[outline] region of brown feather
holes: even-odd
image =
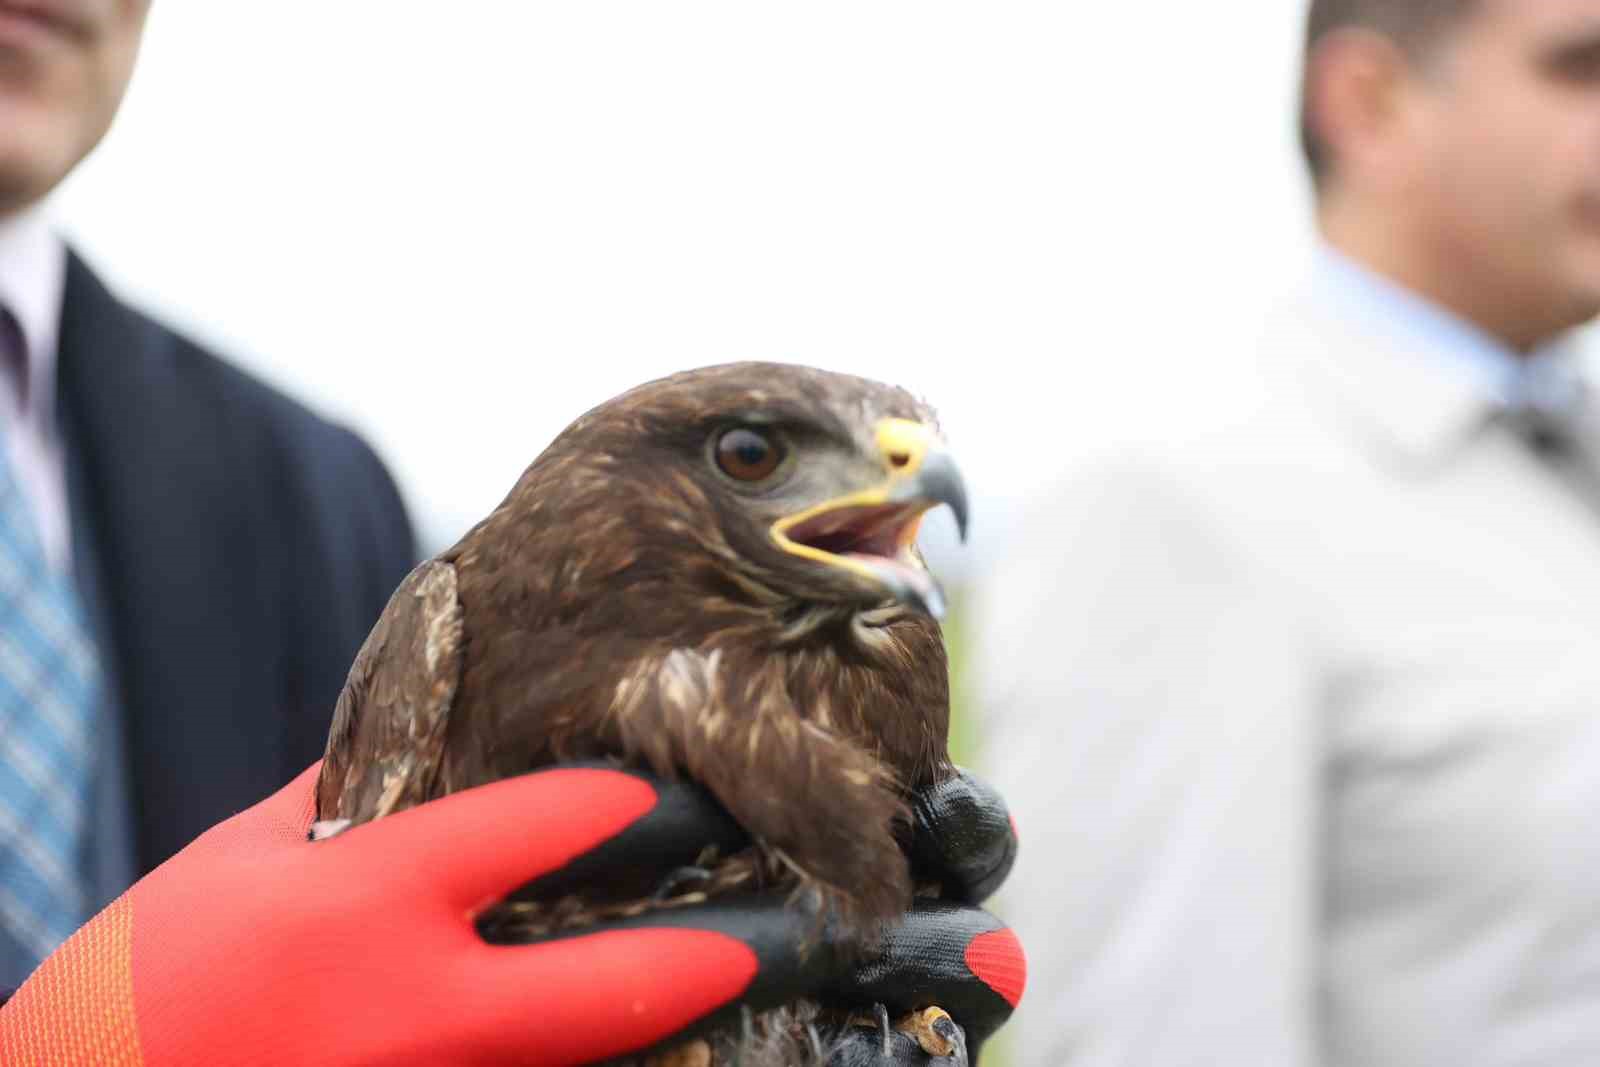
[[[454,566],[432,561],[420,565],[402,582],[357,655],[336,707],[319,782],[318,805],[321,818],[365,821],[407,808],[452,790],[439,780],[446,734],[461,675],[463,626]]]

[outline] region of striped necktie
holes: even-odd
[[[99,701],[101,681],[96,656],[71,581],[49,567],[28,502],[0,446],[0,920],[10,940],[39,961],[85,921],[84,846],[92,794],[91,720]],[[0,306],[0,359],[23,361],[22,336],[14,318]]]

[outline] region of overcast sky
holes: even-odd
[[[431,549],[440,547],[495,504],[551,436],[589,406],[647,377],[744,357],[804,362],[900,382],[938,406],[978,499],[972,562],[994,552],[1025,497],[1117,425],[1206,401],[1211,366],[1305,252],[1309,230],[1291,132],[1300,4],[1269,0],[1224,4],[889,2],[484,2],[162,0],[154,5],[140,66],[114,133],[54,202],[69,236],[121,292],[369,436],[397,474]]]

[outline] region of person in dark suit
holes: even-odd
[[[105,747],[98,780],[104,786],[122,777],[125,795],[101,797],[103,811],[127,804],[131,864],[99,874],[102,904],[208,827],[268,794],[321,755],[333,706],[354,655],[397,584],[417,560],[411,527],[393,480],[369,447],[355,434],[329,422],[116,299],[81,260],[68,254],[62,307],[58,412],[66,453],[74,578],[85,598],[104,667],[117,683],[106,689],[107,727],[119,726],[120,760]],[[115,842],[94,851],[103,861]]]
[[[72,765],[50,763],[57,776],[80,780],[70,834],[47,844],[69,858],[65,891],[77,895],[62,921],[83,920],[208,827],[273,791],[322,754],[329,717],[350,661],[392,591],[417,558],[412,529],[393,480],[365,442],[119,301],[50,229],[40,203],[104,134],[128,80],[147,0],[106,2],[0,5],[0,318],[0,383],[4,455],[28,533],[68,599],[99,679],[76,712],[76,730],[93,741]],[[18,985],[61,931],[0,892],[0,986]],[[17,851],[27,828],[0,821],[0,842]],[[26,812],[26,784],[7,794],[0,779],[0,795]],[[14,729],[0,745],[27,746]]]

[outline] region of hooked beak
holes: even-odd
[[[943,592],[914,549],[922,515],[939,504],[950,506],[963,541],[968,527],[968,500],[964,482],[956,465],[931,427],[905,419],[884,419],[877,427],[876,442],[885,467],[885,480],[879,485],[835,498],[779,520],[772,526],[772,537],[783,551],[831,566],[843,568],[877,583],[895,600],[936,619],[944,618],[946,604]]]

